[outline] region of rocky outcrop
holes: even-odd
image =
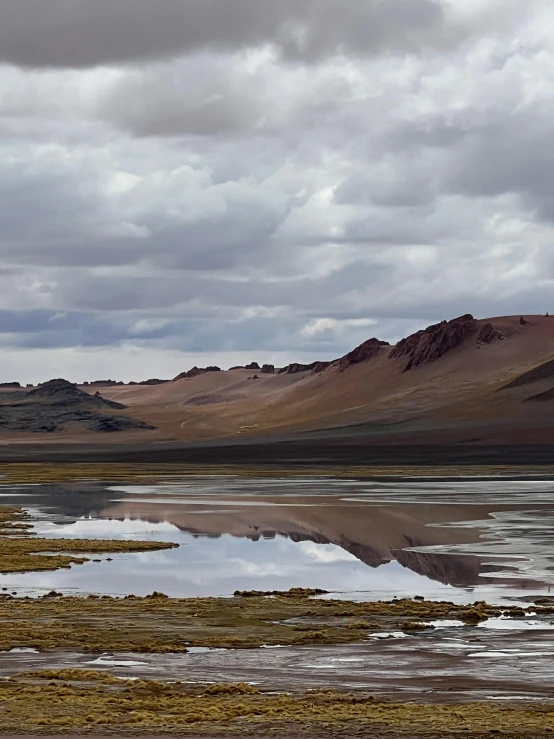
[[[190,370],[186,372],[180,374],[173,379],[173,382],[183,379],[190,379],[205,373],[212,372],[220,372],[221,368],[215,366],[211,366],[206,368],[199,368],[195,366]]]
[[[145,381],[141,381],[139,384],[143,386],[155,386],[168,383],[169,381],[170,380],[166,380],[154,378],[153,379],[149,379]]]
[[[253,362],[245,366],[245,369],[248,370],[257,371],[255,370],[260,370],[260,366],[257,362]]]
[[[320,373],[336,362],[333,361],[317,361],[309,364],[293,363],[278,370],[278,374],[295,374],[307,372],[314,374]]]
[[[122,404],[105,399],[98,392],[94,395],[91,395],[64,379],[59,378],[49,381],[26,393],[25,398],[29,400],[45,402],[55,405],[80,404],[88,407],[107,408],[121,410],[127,408]]]
[[[264,374],[275,374],[275,366],[272,364],[264,364],[262,367],[261,372]]]
[[[124,385],[123,381],[103,380],[96,380],[98,381],[84,382],[83,384],[84,386],[99,387],[111,387],[120,386]]]
[[[292,363],[285,367],[284,367],[279,370],[278,374],[297,374],[303,372],[307,372],[313,370],[316,363],[314,363],[307,365],[299,363]]]
[[[336,362],[330,361],[322,361],[314,363],[312,370],[312,374],[318,374],[322,372],[334,364]]]
[[[525,402],[550,402],[554,400],[554,389],[551,389],[544,392],[530,397],[525,400]]]
[[[388,342],[382,341],[376,338],[371,338],[343,357],[339,361],[339,369],[341,372],[345,370],[350,366],[365,361],[369,360],[375,357],[379,354],[381,347],[386,346],[390,346]]]
[[[421,365],[428,364],[437,360],[466,341],[472,335],[477,332],[477,323],[472,315],[467,314],[458,318],[433,325],[406,338],[399,342],[389,355],[390,359],[407,358],[407,363],[403,371],[409,371]]]
[[[110,414],[109,410],[123,410],[126,406],[105,399],[98,394],[90,395],[73,384],[63,379],[56,379],[45,383],[25,394],[21,399],[19,395],[15,402],[0,404],[0,430],[34,433],[70,431],[80,432],[85,431],[112,432],[142,429],[146,430],[155,428],[134,418]]]
[[[18,382],[6,382],[4,383],[0,383],[0,389],[20,389],[22,385]]]
[[[478,334],[477,341],[478,344],[490,344],[499,341],[504,340],[504,336],[502,333],[495,329],[492,323],[486,323]]]

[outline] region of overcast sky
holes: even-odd
[[[335,358],[373,335],[392,342],[430,323],[468,312],[481,316],[554,311],[554,17],[551,0],[0,0],[0,380],[38,381],[61,375],[71,379],[170,377],[195,365]]]

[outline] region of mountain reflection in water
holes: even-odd
[[[251,561],[251,574],[257,569],[275,574],[295,557],[293,552],[280,546],[264,552],[254,546],[246,550],[214,545],[220,537],[267,543],[284,538],[296,543],[313,543],[316,549],[296,550],[298,555],[312,553],[323,571],[327,557],[329,568],[340,559],[339,551],[350,554],[341,559],[360,562],[370,568],[383,568],[397,577],[399,570],[390,570],[391,563],[441,584],[471,591],[488,584],[500,584],[507,589],[544,591],[549,582],[551,527],[539,525],[541,521],[554,522],[554,483],[524,483],[473,482],[460,485],[450,482],[375,484],[365,481],[351,481],[294,479],[276,481],[234,478],[185,478],[177,484],[110,488],[97,483],[13,488],[3,503],[28,507],[44,521],[36,530],[47,536],[162,538],[186,544],[187,540],[202,540],[204,554],[212,547],[210,558],[196,549],[164,556],[166,582],[171,568],[198,567],[203,558],[207,561],[218,551],[222,557],[239,556],[241,562]],[[228,592],[245,587],[244,572],[228,585]],[[134,555],[125,562],[156,562],[156,555]],[[327,589],[336,589],[336,573]],[[533,567],[534,556],[542,563],[538,569]],[[114,567],[103,575],[109,578],[116,573]],[[139,530],[150,525],[152,530],[145,534]],[[289,586],[311,583],[291,581]],[[54,583],[58,572],[49,577]]]

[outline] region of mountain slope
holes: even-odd
[[[105,395],[115,401],[125,401],[130,415],[159,427],[163,438],[187,441],[297,433],[321,430],[364,434],[417,433],[418,429],[461,428],[484,428],[490,424],[516,428],[523,423],[542,429],[551,427],[549,403],[525,403],[530,397],[545,393],[554,387],[554,377],[539,375],[526,384],[512,381],[554,359],[554,318],[542,316],[514,316],[476,320],[468,315],[433,326],[406,339],[395,347],[371,341],[367,355],[350,353],[361,360],[355,362],[338,360],[322,371],[260,375],[254,380],[251,371],[241,369],[209,373],[155,387],[116,387],[106,389]]]

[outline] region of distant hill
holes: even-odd
[[[529,443],[554,441],[554,318],[546,316],[514,316],[479,319],[467,314],[450,321],[444,321],[412,334],[393,346],[373,337],[342,357],[330,362],[292,363],[281,371],[269,365],[253,374],[255,363],[225,371],[213,366],[188,370],[171,381],[103,387],[101,397],[94,386],[78,387],[58,378],[26,393],[22,389],[0,392],[0,438],[20,431],[35,434],[56,432],[86,434],[110,431],[158,431],[143,438],[161,441],[201,442],[211,440],[294,438],[309,435],[314,438],[365,437],[373,443],[445,443],[449,440],[464,443]],[[122,440],[123,434],[112,434],[109,439]]]
[[[280,372],[252,374],[252,366],[225,371],[212,367],[189,371],[164,385],[105,388],[104,397],[126,404],[127,414],[158,427],[161,438],[183,441],[267,437],[295,434],[357,435],[377,439],[415,440],[430,439],[437,442],[454,437],[474,443],[497,439],[517,441],[524,427],[542,440],[551,428],[554,442],[553,398],[554,385],[554,318],[545,316],[514,316],[479,319],[467,314],[450,321],[444,321],[410,335],[393,347],[374,337],[333,362],[293,363]],[[534,395],[544,402],[527,403]]]
[[[18,393],[13,400],[0,401],[0,430],[5,431],[29,433],[51,433],[68,431],[77,432],[108,432],[127,431],[137,429],[154,429],[151,425],[123,415],[108,414],[107,411],[118,411],[126,409],[123,404],[105,399],[98,395],[90,395],[64,379],[54,379],[24,394]]]

